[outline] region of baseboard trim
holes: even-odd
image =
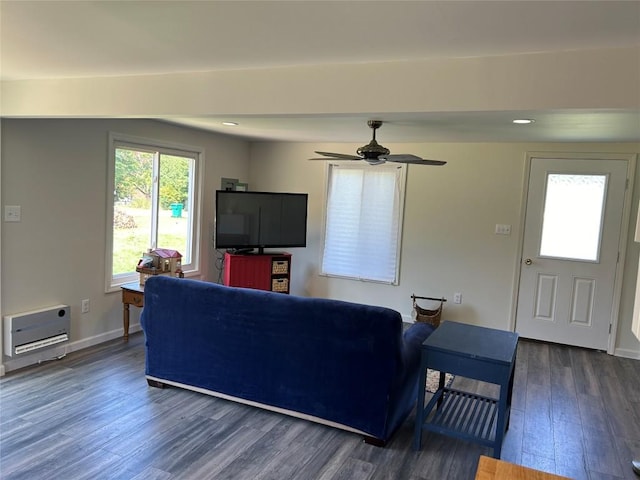
[[[112,340],[123,337],[123,329],[117,329],[84,339],[72,342],[66,345],[67,349],[66,354],[87,348]],[[129,334],[141,331],[141,327],[140,324],[132,324],[129,330]]]
[[[640,360],[640,353],[639,351],[627,349],[618,348],[614,350],[614,355],[620,357],[632,359]]]
[[[29,355],[25,357],[15,358],[10,357],[4,364],[0,365],[0,376],[4,376],[6,373],[29,366],[62,358],[68,354],[77,351],[119,338],[123,337],[123,330],[120,328],[114,330],[59,346]],[[130,325],[129,334],[141,331],[141,327],[139,323]]]

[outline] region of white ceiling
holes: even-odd
[[[308,65],[347,64],[454,57],[478,57],[526,53],[640,46],[640,1],[349,1],[92,1],[62,2],[0,1],[0,74],[3,81],[39,79],[161,74]],[[637,109],[625,110],[420,113],[387,113],[381,118],[386,121],[377,138],[383,141],[640,141],[640,115]],[[376,115],[355,113],[351,115],[253,116],[236,117],[239,127],[223,127],[220,122],[233,116],[166,117],[171,122],[260,139],[303,141],[368,141],[370,135],[365,120]],[[537,123],[527,128],[509,123],[514,116],[534,117]]]

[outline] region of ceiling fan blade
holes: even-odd
[[[337,153],[325,152],[318,151],[314,152],[325,157],[336,159],[347,160],[362,160],[362,157],[353,155]]]
[[[447,164],[445,161],[424,159],[415,155],[409,154],[390,154],[381,156],[378,158],[391,162],[413,164],[426,165],[439,166]]]

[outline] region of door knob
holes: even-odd
[[[528,266],[532,265],[532,263],[533,263],[531,259],[526,259],[524,263]]]

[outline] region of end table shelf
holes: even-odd
[[[498,410],[498,401],[495,399],[448,388],[445,388],[437,392],[426,407],[424,412],[430,412],[437,402],[441,401],[440,407],[435,411],[433,416],[424,428],[428,430],[443,434],[449,434],[453,433],[460,438],[479,442],[491,447],[495,441],[495,429]]]

